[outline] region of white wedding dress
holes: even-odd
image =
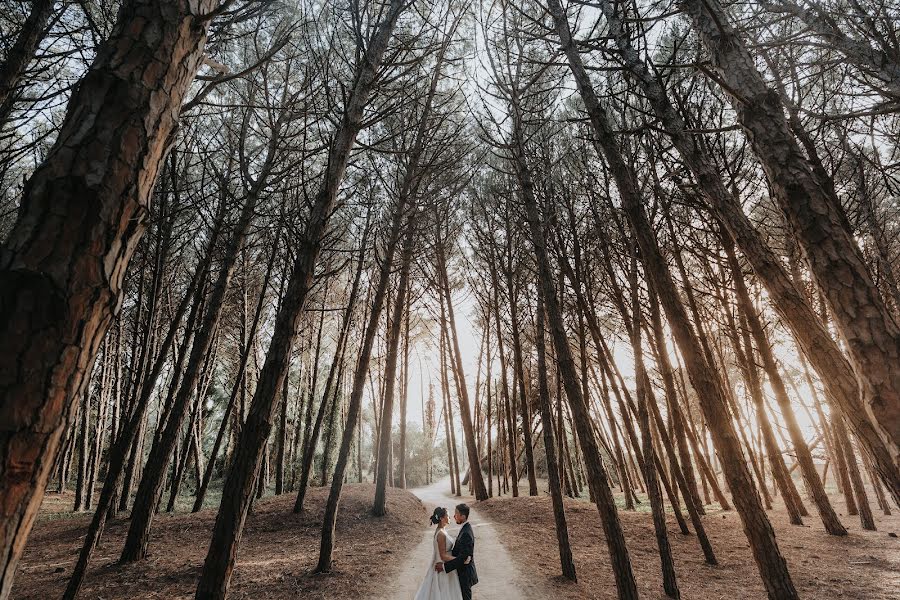
[[[438,562],[443,562],[438,547],[438,532],[435,532],[432,547],[432,556],[427,568],[426,575],[415,596],[415,600],[462,600],[462,595],[457,572],[446,573],[434,571],[434,565]],[[446,537],[446,551],[450,553],[456,540],[445,531]]]

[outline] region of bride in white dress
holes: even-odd
[[[435,563],[453,560],[452,551],[455,540],[446,530],[449,519],[447,508],[439,507],[434,510],[430,521],[437,526],[432,546],[432,556],[425,577],[416,594],[415,600],[462,600],[462,595],[458,575],[456,571],[449,573],[434,571]],[[469,564],[469,558],[465,564]]]

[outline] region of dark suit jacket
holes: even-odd
[[[477,572],[475,567],[474,554],[474,546],[475,540],[471,525],[467,522],[462,527],[451,552],[455,559],[444,563],[444,571],[448,573],[457,570],[461,586],[471,587],[478,583]],[[467,557],[473,557],[471,562],[467,565],[463,563]]]

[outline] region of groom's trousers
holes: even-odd
[[[463,583],[461,580],[460,585],[463,600],[472,600],[472,587],[467,583],[469,582]]]

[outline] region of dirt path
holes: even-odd
[[[552,596],[546,591],[537,589],[527,583],[519,568],[501,542],[496,528],[473,507],[470,517],[476,540],[475,553],[479,582],[473,589],[473,597],[478,600],[510,600],[514,599],[531,600],[545,599]],[[379,598],[386,600],[412,600],[430,564],[434,529],[423,523],[421,540],[416,546],[411,548],[399,572],[390,578]],[[427,487],[409,490],[422,500],[429,514],[437,506],[444,506],[452,513],[456,504],[463,502],[472,503],[473,499],[469,497],[456,498],[450,495],[449,478]],[[451,532],[457,528],[451,520]]]

